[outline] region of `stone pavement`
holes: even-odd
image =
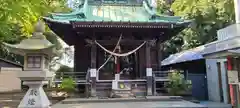
[[[197,104],[187,101],[181,100],[183,101],[164,101],[146,102],[114,102],[116,103],[110,102],[94,103],[90,103],[72,104],[62,104],[60,103],[53,106],[51,107],[54,108],[207,108],[202,105],[198,104]]]
[[[209,108],[232,108],[232,105],[231,104],[227,104],[218,102],[206,101],[200,101],[200,104],[208,107]]]
[[[61,102],[61,103],[66,104],[70,104],[87,103],[96,103],[109,102],[107,103],[114,102],[145,102],[152,101],[150,102],[157,101],[180,101],[184,99],[180,96],[147,96],[145,97],[140,97],[136,98],[132,97],[131,99],[131,97],[125,98],[102,98],[100,99],[96,97],[94,98],[68,98],[62,101]]]

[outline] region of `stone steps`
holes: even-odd
[[[112,86],[112,82],[97,82],[96,85],[96,91],[97,97],[109,97],[111,92]]]
[[[112,96],[112,82],[97,82],[96,85],[96,89],[97,97],[104,97],[104,98]],[[131,82],[131,93],[129,93],[130,97],[132,97],[132,95],[137,97],[141,97],[146,96],[146,82],[142,81],[138,81],[134,82]],[[122,93],[125,94],[127,93]]]
[[[96,98],[69,98],[64,100],[59,103],[64,104],[73,104],[90,103],[101,103],[106,102],[110,103],[121,102],[146,102],[163,101],[181,101],[183,98],[179,96],[145,96],[147,97],[137,98],[101,98],[103,99]]]

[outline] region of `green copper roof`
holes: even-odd
[[[151,7],[149,5],[147,1],[143,1],[142,5],[135,6],[123,5],[111,5],[107,4],[97,5],[88,5],[88,0],[84,0],[86,1],[74,11],[70,13],[58,14],[52,14],[51,17],[45,17],[45,19],[58,22],[66,23],[70,23],[70,21],[88,21],[86,22],[97,21],[95,22],[105,21],[110,22],[108,21],[117,22],[166,22],[181,23],[185,22],[181,17],[173,16],[171,16],[157,15],[155,10]]]

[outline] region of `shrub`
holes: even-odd
[[[74,78],[64,78],[60,86],[60,89],[66,92],[71,93],[69,92],[74,92],[75,90],[76,85],[74,80],[72,79]]]
[[[175,70],[175,71],[169,74],[169,79],[171,80],[167,83],[166,87],[168,88],[168,93],[169,91],[170,95],[178,95],[180,93],[188,91],[191,89],[191,80],[185,80],[183,75],[178,71]]]

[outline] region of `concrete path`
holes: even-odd
[[[207,108],[202,105],[193,103],[188,101],[162,101],[164,102],[158,101],[160,102],[121,102],[109,103],[105,102],[99,103],[91,103],[73,104],[57,104],[51,107],[54,108]]]
[[[232,108],[232,105],[231,104],[227,104],[218,102],[204,101],[201,101],[200,104],[207,107],[208,108]]]

